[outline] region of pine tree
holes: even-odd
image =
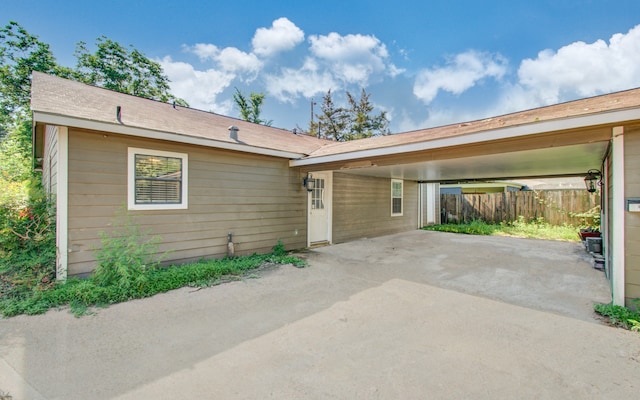
[[[369,99],[370,95],[362,88],[360,100],[357,100],[348,90],[346,93],[349,108],[335,107],[330,89],[323,98],[323,102],[321,106],[321,113],[317,117],[317,122],[310,122],[309,131],[311,135],[339,141],[346,141],[371,137],[376,136],[389,134],[388,124],[389,122],[386,116],[386,112],[382,111],[378,114],[372,115],[374,108]]]

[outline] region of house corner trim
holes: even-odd
[[[66,281],[68,273],[68,255],[69,251],[68,246],[68,127],[64,126],[57,127],[58,137],[57,183],[56,204],[57,257],[56,266],[56,279],[59,281]]]
[[[613,304],[623,306],[625,305],[625,192],[625,179],[624,170],[625,166],[624,153],[624,127],[619,126],[612,129],[612,205],[611,209],[612,219],[612,296]]]

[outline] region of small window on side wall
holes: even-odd
[[[391,179],[391,216],[403,216],[403,181],[401,180]]]
[[[136,148],[128,148],[128,209],[135,210],[188,209],[188,181],[187,177],[188,165],[188,154]]]

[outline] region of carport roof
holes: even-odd
[[[356,174],[424,181],[464,180],[580,175],[592,168],[600,168],[614,127],[640,122],[640,88],[573,101],[490,118],[386,136],[341,143],[334,143],[317,149],[305,158],[290,161],[290,166],[297,166],[309,171],[320,170],[338,170]]]

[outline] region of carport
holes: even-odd
[[[625,149],[640,156],[640,143],[636,144],[640,117],[640,89],[635,89],[481,120],[380,137],[323,147],[306,158],[291,161],[290,165],[306,172],[333,171],[357,175],[413,181],[426,184],[453,181],[469,181],[577,176],[584,176],[592,169],[601,171],[602,193],[602,227],[606,261],[611,272],[611,283],[614,303],[621,304],[640,295],[640,271],[636,266],[640,260],[640,253],[625,253],[625,249],[638,248],[637,235],[629,236],[628,230],[640,229],[640,213],[627,211],[627,201],[640,197],[640,183],[636,179],[640,165],[630,157],[625,161]],[[420,190],[422,196],[435,190]],[[631,139],[625,145],[625,135]]]

